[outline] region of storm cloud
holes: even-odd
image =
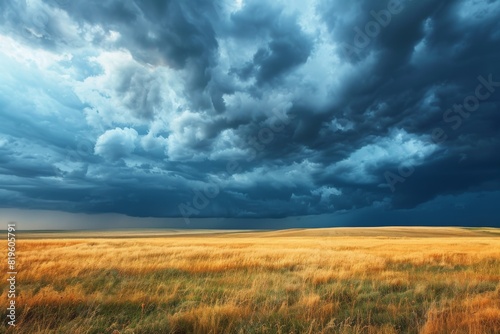
[[[0,3],[0,207],[8,208],[55,210],[83,213],[115,213],[138,217],[178,217],[275,218],[330,214],[363,217],[359,210],[379,210],[394,218],[402,210],[428,220],[424,207],[447,207],[452,198],[477,198],[494,204],[500,189],[500,13],[500,1],[464,0],[412,1],[408,0],[304,1],[223,0],[211,1],[92,1],[22,0]],[[491,211],[491,218],[471,223],[496,225],[500,215]],[[447,208],[438,215],[450,215]]]

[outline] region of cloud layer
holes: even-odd
[[[492,192],[500,190],[500,62],[500,2],[483,0],[425,1],[274,1],[148,1],[80,1],[28,0],[0,3],[0,202],[2,207],[44,209],[91,213],[120,213],[135,216],[170,217],[240,217],[263,218],[350,212],[360,208],[412,209],[444,197]]]

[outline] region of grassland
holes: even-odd
[[[137,333],[427,333],[498,333],[500,326],[500,235],[496,229],[423,228],[374,228],[368,229],[330,229],[182,235],[177,233],[160,237],[135,237],[129,233],[121,238],[88,236],[61,233],[41,239],[26,235],[18,240],[18,323],[15,329],[0,326],[0,332],[15,333]],[[1,308],[5,310],[7,295],[6,283],[1,282]]]

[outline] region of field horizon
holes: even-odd
[[[154,230],[20,232],[18,236],[18,266],[17,324],[15,328],[0,327],[0,333],[100,333],[118,334],[183,333],[420,333],[426,334],[459,333],[495,334],[500,326],[500,228],[426,227],[377,227],[373,228],[330,228],[253,231],[231,230],[162,231]],[[7,286],[2,284],[2,309],[7,298]]]
[[[187,228],[183,229],[179,228],[127,228],[105,229],[84,229],[66,230],[60,229],[30,230],[20,231],[20,236],[25,239],[40,238],[107,238],[164,237],[192,235],[198,235],[202,236],[206,235],[247,236],[254,234],[262,237],[277,236],[283,237],[288,236],[367,236],[390,237],[403,237],[407,236],[418,237],[473,237],[490,236],[492,233],[500,235],[500,228],[491,227],[447,226],[375,226],[373,227],[355,226],[353,227],[330,227],[308,228],[264,229],[193,229]]]

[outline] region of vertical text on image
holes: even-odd
[[[16,277],[17,273],[16,268],[16,223],[9,223],[7,226],[7,242],[8,250],[7,255],[8,255],[7,259],[8,269],[7,273],[8,291],[7,298],[8,296],[7,319],[7,323],[11,326],[15,326],[16,318]]]

